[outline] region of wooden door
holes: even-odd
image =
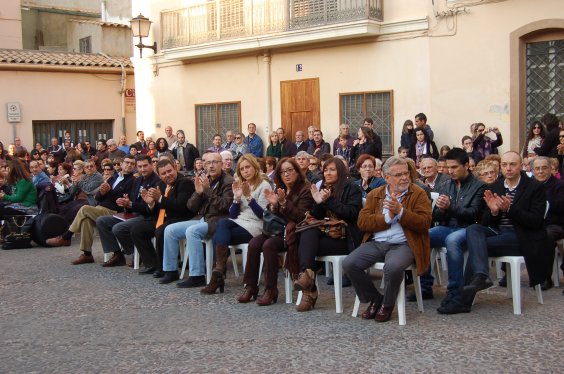
[[[313,125],[320,129],[320,107],[319,78],[307,79],[281,82],[281,105],[282,125],[289,139],[294,140],[295,133],[300,130],[303,131],[307,139],[307,126]]]

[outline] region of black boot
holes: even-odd
[[[178,271],[165,271],[164,273],[164,277],[158,282],[161,284],[168,284],[173,282],[179,279],[179,275]]]

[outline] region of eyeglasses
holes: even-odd
[[[406,177],[407,177],[411,174],[410,173],[409,171],[405,171],[407,172],[403,172],[392,174],[388,174],[389,176],[397,178]]]
[[[96,167],[93,165],[84,165],[85,170],[86,169],[90,169]]]
[[[296,170],[293,168],[288,168],[286,169],[280,170],[280,174],[283,175],[289,175]]]
[[[235,139],[241,139],[241,137],[240,136],[236,136]]]
[[[209,161],[202,163],[207,166],[208,166],[212,164],[214,165],[218,165],[218,164],[222,163],[222,161],[216,160],[211,160],[213,161]]]
[[[496,175],[496,172],[492,170],[490,171],[485,171],[480,173],[479,175],[482,176]]]

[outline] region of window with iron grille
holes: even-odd
[[[381,137],[383,145],[383,156],[390,156],[394,154],[392,141],[393,125],[393,120],[392,105],[393,95],[392,91],[387,91],[383,92],[372,92],[345,94],[340,94],[340,111],[341,123],[346,123],[350,125],[350,134],[355,138],[359,128],[363,125],[365,117],[373,118],[374,124],[373,130]]]
[[[90,36],[83,38],[79,39],[79,49],[81,53],[90,53],[92,52],[91,45],[91,36]]]
[[[212,145],[213,136],[217,133],[221,135],[224,143],[225,141],[225,133],[229,130],[236,132],[241,132],[241,127],[240,102],[232,102],[228,103],[220,103],[196,105],[197,146],[201,153]]]
[[[539,120],[545,113],[552,113],[556,115],[560,118],[564,118],[564,40],[549,41],[528,43],[526,50],[526,113],[527,129],[535,120]]]

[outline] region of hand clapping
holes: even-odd
[[[387,199],[383,201],[383,206],[388,209],[388,214],[390,219],[392,219],[401,212],[402,207],[400,202],[397,200],[397,196],[393,195],[392,195],[391,199]]]
[[[313,197],[315,201],[319,204],[325,201],[329,198],[331,194],[331,190],[326,188],[322,188],[321,190],[318,190],[316,186],[312,184],[311,188],[311,192]]]

